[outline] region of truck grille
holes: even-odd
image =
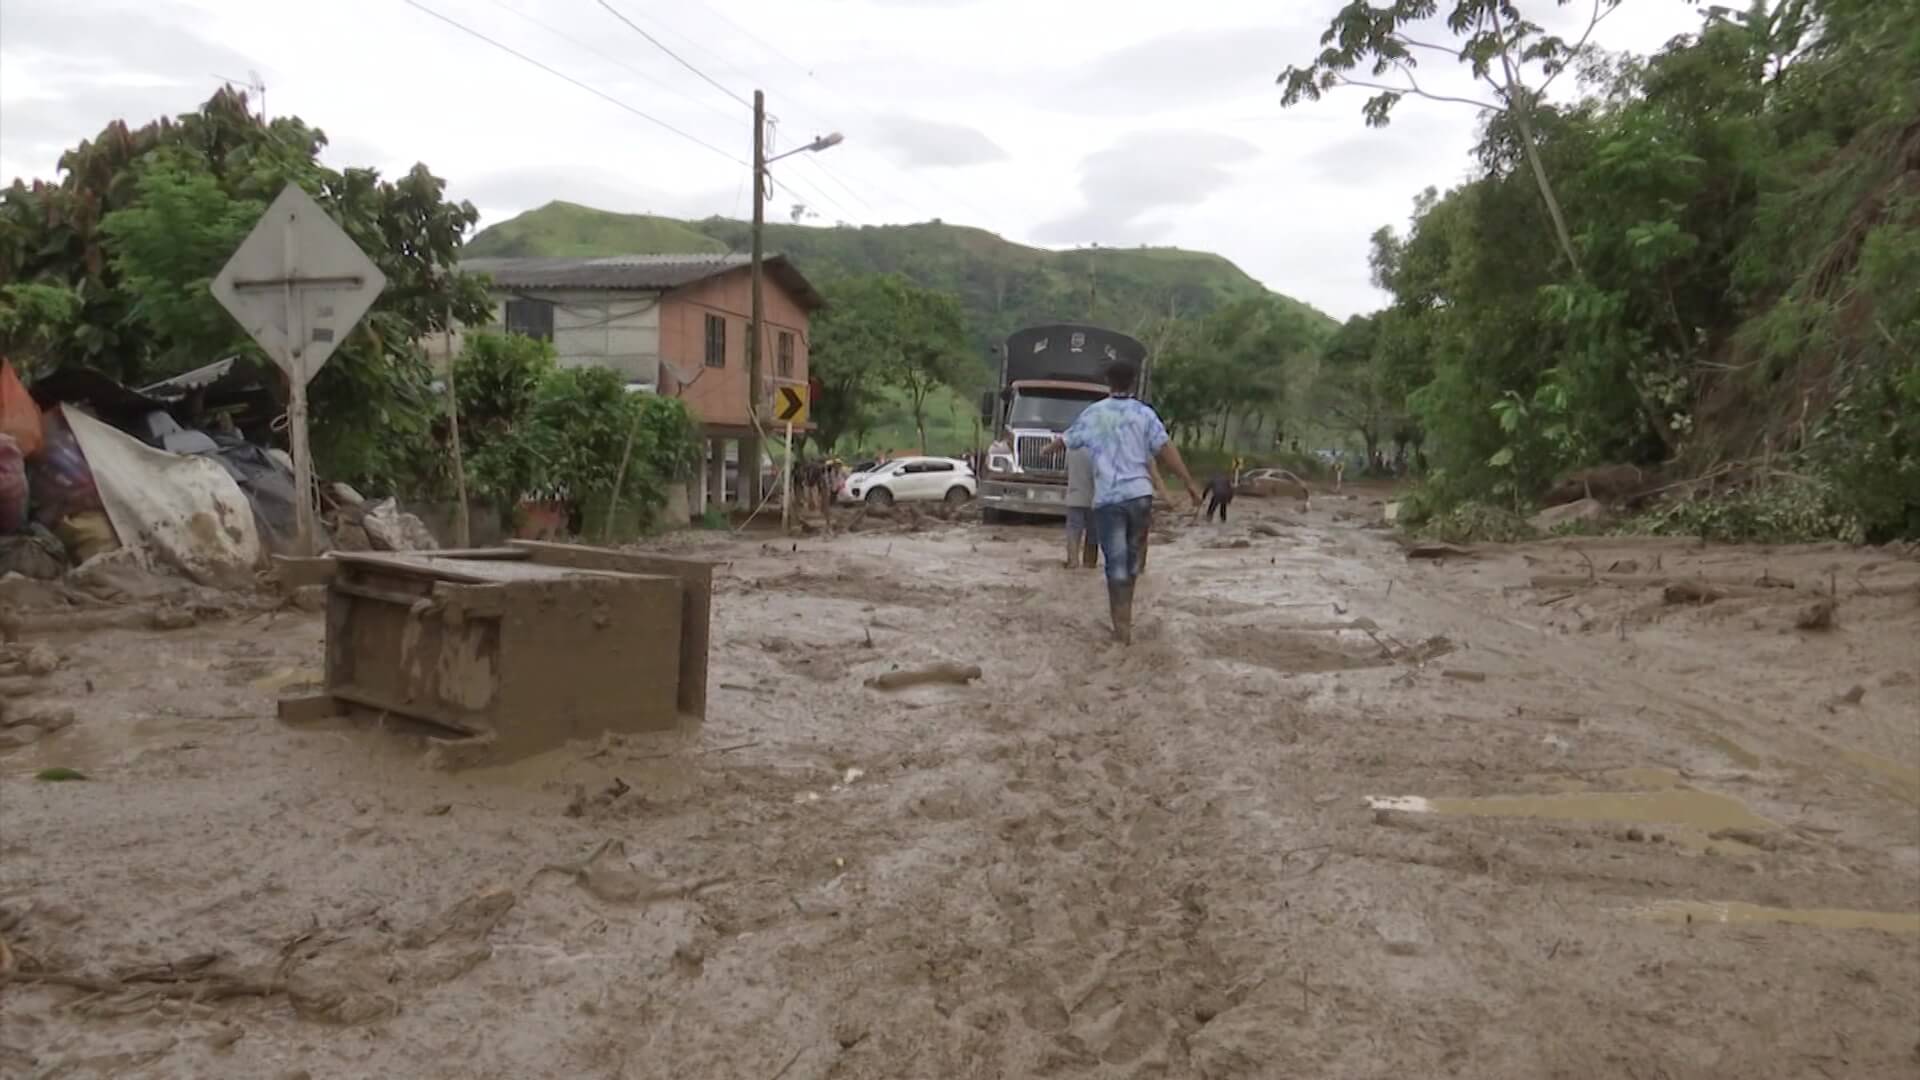
[[[1016,443],[1017,461],[1021,469],[1029,473],[1051,473],[1064,474],[1066,470],[1066,451],[1053,443],[1053,436],[1019,436]]]

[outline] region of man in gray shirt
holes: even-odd
[[[1095,483],[1092,459],[1085,450],[1068,450],[1067,455],[1067,474],[1066,567],[1073,570],[1084,564],[1089,569],[1097,567],[1099,550],[1096,535],[1091,526]]]

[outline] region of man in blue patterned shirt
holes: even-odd
[[[1197,507],[1201,495],[1157,413],[1133,397],[1139,370],[1131,363],[1119,360],[1107,369],[1110,397],[1088,407],[1058,441],[1070,450],[1085,450],[1094,467],[1094,525],[1105,566],[1115,637],[1124,644],[1131,642],[1132,604],[1135,581],[1143,567],[1154,489],[1148,466],[1156,457],[1184,483],[1189,496]]]

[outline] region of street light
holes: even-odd
[[[764,211],[769,164],[798,153],[823,151],[841,143],[845,138],[839,131],[818,137],[809,143],[769,159],[766,155],[765,140],[766,123],[764,93],[756,89],[753,101],[753,182],[755,197],[752,210],[750,275],[751,289],[749,348],[749,416],[752,430],[742,455],[743,472],[748,472],[746,489],[749,513],[758,510],[764,497],[761,480],[760,406],[762,398],[763,276],[763,245]],[[790,508],[783,503],[783,521],[790,515]],[[791,461],[785,466],[790,477]],[[749,461],[753,464],[749,470],[743,466]]]
[[[767,159],[765,164],[770,164],[802,152],[819,152],[837,145],[844,141],[844,136],[837,131],[828,135],[820,137],[805,145]]]

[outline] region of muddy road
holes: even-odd
[[[1236,501],[1232,524],[1164,528],[1139,595],[1134,647],[1109,645],[1099,575],[1060,569],[1053,530],[965,525],[776,543],[683,535],[674,548],[718,560],[711,716],[697,733],[574,745],[529,760],[459,770],[411,737],[352,725],[291,729],[273,718],[274,697],[318,678],[320,620],[294,610],[169,633],[111,630],[52,643],[66,661],[54,680],[76,723],[0,758],[0,928],[16,975],[0,991],[0,1073],[8,1076],[483,1077],[1914,1077],[1920,1067],[1920,562],[1889,550],[1704,548],[1677,541],[1563,541],[1490,549],[1472,558],[1408,559],[1364,500]],[[882,692],[863,683],[889,670],[939,662],[980,666],[980,681]],[[1715,584],[1707,598],[1664,592],[1672,578]],[[35,781],[56,765],[84,771],[88,781]],[[1831,626],[1808,609],[1831,587]]]

